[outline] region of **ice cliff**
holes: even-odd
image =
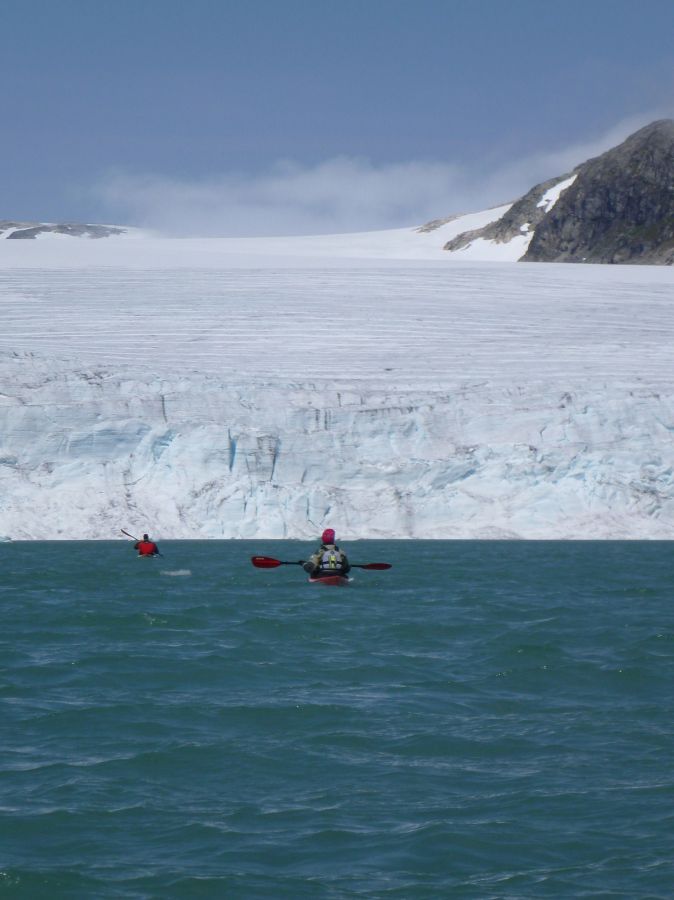
[[[327,523],[337,527],[344,537],[582,538],[668,537],[674,517],[674,393],[597,384],[590,386],[537,383],[520,387],[463,382],[448,390],[398,390],[392,385],[364,390],[357,382],[232,382],[204,376],[144,377],[105,368],[80,369],[29,355],[3,354],[1,358],[0,532],[19,538],[110,538],[122,527],[153,531],[159,537],[187,538],[284,537],[313,538]]]

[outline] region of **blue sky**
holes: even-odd
[[[556,174],[611,145],[653,118],[674,115],[674,1],[665,0],[264,0],[35,0],[29,4],[4,1],[0,13],[0,123],[0,218],[133,222],[185,233],[259,233],[340,230],[398,225],[508,201],[539,180]]]

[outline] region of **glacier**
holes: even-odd
[[[120,537],[120,529],[151,532],[155,538],[314,538],[328,524],[345,540],[364,538],[669,538],[674,522],[674,395],[671,358],[674,299],[671,267],[534,265],[490,260],[442,257],[448,230],[464,231],[466,223],[457,219],[432,229],[317,238],[95,241],[0,241],[0,535],[18,539],[98,539]]]
[[[129,525],[165,538],[314,537],[329,523],[349,537],[506,538],[667,537],[674,515],[673,463],[674,397],[646,387],[609,389],[607,384],[564,390],[554,381],[510,386],[466,381],[444,389],[402,389],[355,382],[225,381],[209,376],[145,377],[101,369],[74,369],[28,355],[3,357],[2,377],[21,387],[2,399],[1,531],[15,538],[107,538]]]

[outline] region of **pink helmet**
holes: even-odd
[[[321,540],[323,544],[333,544],[335,540],[335,532],[332,528],[328,528],[323,531],[322,535]]]

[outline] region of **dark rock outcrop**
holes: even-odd
[[[458,218],[459,214],[456,215],[430,221],[414,230],[418,233],[429,233]]]
[[[617,147],[579,166],[575,180],[537,227],[522,261],[558,261],[600,263],[635,263],[674,264],[674,120],[660,120],[642,128]]]
[[[498,220],[478,229],[461,233],[444,245],[444,249],[450,251],[457,251],[467,246],[474,240],[480,238],[502,244],[510,242],[513,238],[522,234],[527,234],[534,230],[546,215],[547,205],[543,200],[546,192],[571,176],[563,175],[549,180],[537,185],[512,205],[508,211]]]
[[[72,224],[68,223],[62,224],[19,222],[7,220],[0,220],[0,238],[11,239],[34,239],[41,234],[50,233],[65,235],[73,237],[82,237],[96,239],[125,234],[127,229],[112,226],[85,224]]]

